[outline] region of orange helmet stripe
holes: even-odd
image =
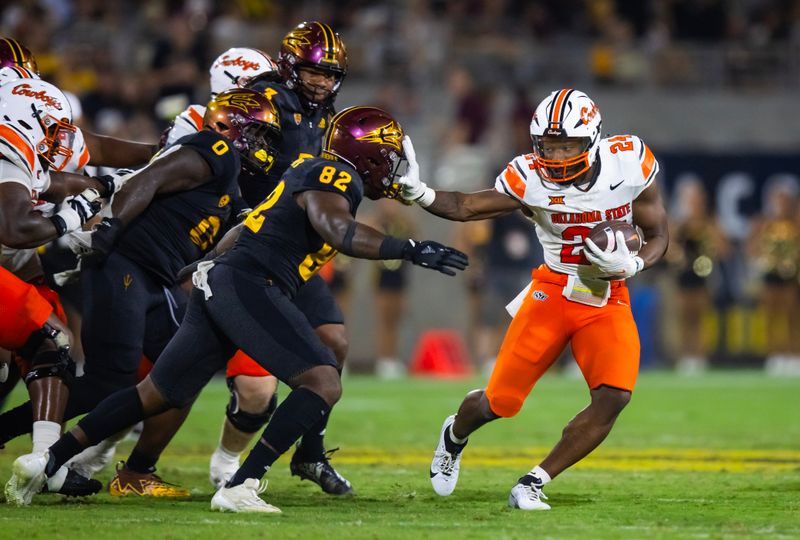
[[[644,157],[641,164],[642,173],[645,179],[649,178],[652,172],[655,165],[655,158],[651,150],[643,143],[644,147]]]
[[[15,131],[11,128],[0,124],[0,138],[2,138],[20,154],[20,156],[26,160],[29,166],[31,171],[35,171],[35,158],[33,149],[27,141]]]
[[[562,89],[555,99],[555,103],[551,117],[551,128],[558,128],[559,119],[565,100],[566,96],[570,91],[572,89]]]

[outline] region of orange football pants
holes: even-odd
[[[231,378],[239,375],[243,375],[255,377],[262,376],[270,376],[271,374],[253,359],[246,354],[242,350],[237,350],[233,357],[228,361],[226,369],[226,377]]]
[[[26,343],[32,332],[40,328],[54,311],[54,306],[43,297],[34,285],[24,282],[9,271],[0,266],[0,347],[10,350],[20,348]]]
[[[605,385],[629,391],[633,390],[638,373],[640,346],[637,329],[631,312],[629,294],[624,281],[612,281],[610,298],[604,307],[594,307],[567,300],[562,294],[568,276],[553,271],[543,265],[532,272],[532,287],[507,331],[485,392],[493,412],[503,418],[516,415],[537,381],[552,365],[568,343],[590,389]]]

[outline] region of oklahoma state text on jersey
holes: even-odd
[[[606,138],[600,141],[596,167],[601,167],[594,182],[580,188],[572,184],[562,185],[542,180],[537,173],[532,154],[517,156],[497,178],[495,185],[496,190],[522,202],[532,213],[532,219],[536,225],[536,232],[544,251],[545,262],[552,270],[569,274],[577,274],[578,265],[590,264],[583,253],[583,240],[596,223],[612,219],[632,223],[632,204],[642,191],[651,185],[659,170],[658,164],[653,154],[640,138],[632,135],[623,135]]]

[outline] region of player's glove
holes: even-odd
[[[78,195],[72,196],[65,198],[61,205],[59,210],[50,219],[57,230],[59,237],[67,233],[78,229],[99,212],[102,207],[100,200],[100,194],[96,189],[88,188]]]
[[[403,249],[402,258],[422,267],[433,269],[450,276],[456,275],[456,270],[464,270],[468,265],[468,256],[457,250],[434,241],[430,241],[416,242],[409,239]]]
[[[125,183],[136,171],[132,169],[122,168],[114,172],[115,173],[95,177],[96,180],[101,183],[104,187],[103,197],[108,198],[118,192]]]
[[[123,230],[123,225],[120,219],[114,218],[102,218],[104,219],[95,225],[90,235],[88,243],[83,241],[82,251],[80,258],[82,262],[94,265],[100,264],[111,252]],[[85,239],[82,235],[78,238]]]
[[[433,202],[435,198],[435,191],[422,182],[419,177],[419,166],[416,159],[414,147],[409,137],[405,136],[402,141],[403,150],[408,164],[406,174],[400,177],[397,181],[402,188],[401,192],[401,196],[404,201],[417,203],[424,207],[430,206]]]
[[[586,247],[585,252],[586,257],[592,264],[609,277],[620,279],[624,279],[632,277],[643,269],[644,263],[641,257],[632,255],[628,249],[626,244],[624,235],[622,231],[615,232],[615,240],[613,248],[607,251],[601,250],[591,239],[587,238],[584,241]]]

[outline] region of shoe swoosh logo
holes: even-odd
[[[619,187],[623,182],[624,184],[624,180],[616,184],[610,186],[610,190],[614,190]]]

